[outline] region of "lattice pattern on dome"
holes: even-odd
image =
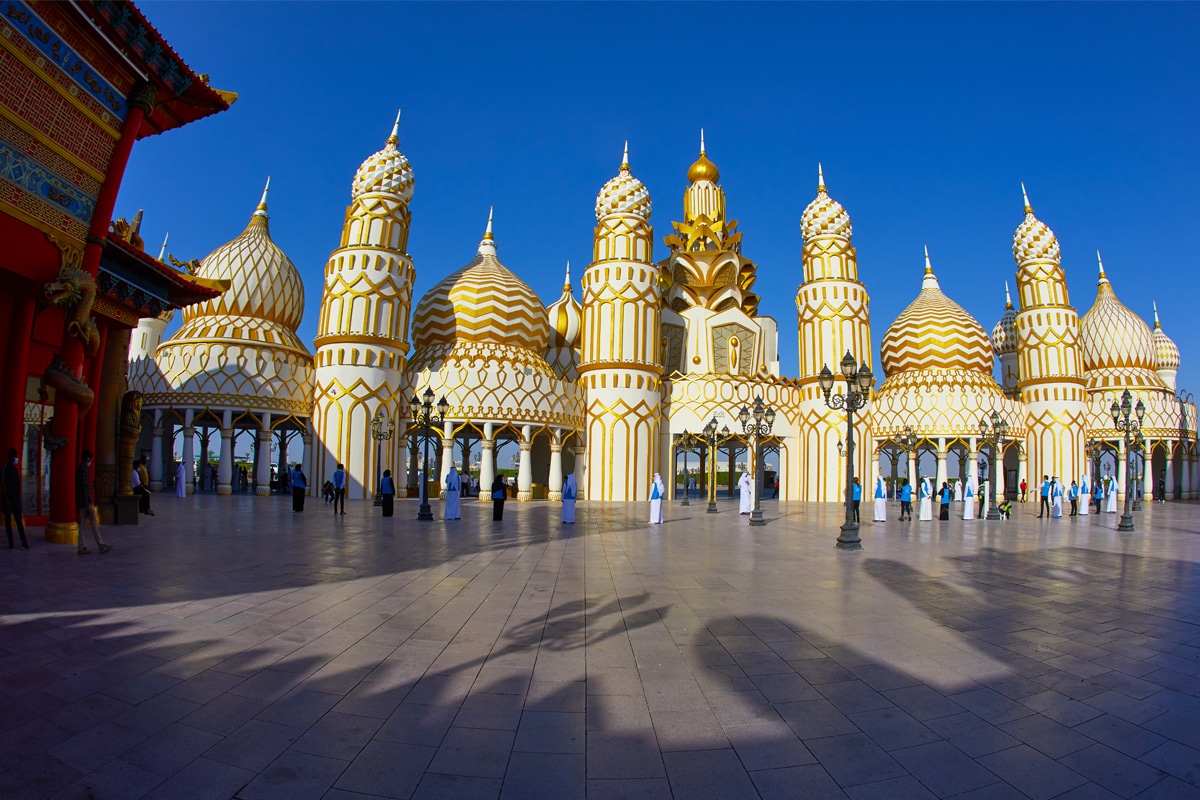
[[[396,144],[389,139],[385,147],[365,160],[356,172],[352,185],[352,199],[356,199],[364,194],[372,192],[388,193],[400,197],[406,205],[412,198],[415,184],[412,168],[406,156],[399,152]]]
[[[905,426],[910,426],[921,436],[978,436],[980,419],[996,411],[1009,423],[1009,436],[1021,440],[1027,432],[1027,413],[1022,404],[1005,396],[991,376],[973,370],[949,369],[891,374],[875,393],[867,414],[873,435],[878,439],[899,435]]]
[[[1155,344],[1150,329],[1142,319],[1118,300],[1107,278],[1101,276],[1095,304],[1083,317],[1080,324],[1082,352],[1085,370],[1116,369],[1154,372],[1157,360]]]
[[[801,224],[802,236],[806,242],[819,237],[828,236],[840,237],[850,241],[852,237],[852,226],[849,214],[842,205],[828,195],[823,178],[823,171],[819,168],[819,180],[817,194],[814,200],[809,203],[802,213]]]
[[[890,376],[902,372],[932,369],[951,370],[969,370],[991,375],[993,356],[990,342],[982,327],[971,315],[942,292],[931,270],[927,267],[921,290],[917,297],[895,320],[884,335],[881,346],[881,359],[885,375]]]
[[[527,348],[539,354],[545,350],[548,339],[547,311],[535,293],[491,254],[481,252],[469,264],[441,281],[418,302],[414,316],[414,344],[418,349],[441,343],[460,341],[490,343]]]
[[[1029,208],[1023,221],[1015,231],[1013,241],[1013,256],[1018,265],[1030,260],[1046,260],[1057,261],[1060,257],[1060,247],[1056,235],[1047,225],[1037,218]]]
[[[598,220],[610,214],[629,214],[649,219],[652,212],[652,202],[648,190],[640,180],[632,176],[628,162],[628,147],[617,176],[605,183],[597,196],[595,213]]]
[[[1180,365],[1180,352],[1176,344],[1162,329],[1155,304],[1154,311],[1155,319],[1153,331],[1153,339],[1156,356],[1156,370],[1177,370]]]

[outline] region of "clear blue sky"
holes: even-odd
[[[168,229],[176,256],[197,259],[242,231],[269,173],[272,234],[305,279],[307,303],[300,335],[310,344],[315,333],[324,263],[338,242],[352,177],[361,161],[383,145],[398,107],[405,109],[400,139],[417,175],[410,246],[418,275],[415,297],[471,259],[492,204],[500,258],[549,303],[558,297],[566,259],[580,268],[590,260],[595,192],[616,172],[624,139],[629,139],[633,171],[653,193],[658,259],[667,253],[660,240],[681,215],[687,168],[696,157],[701,126],[743,237],[743,254],[757,262],[762,312],[778,319],[783,374],[798,372],[794,296],[801,276],[799,216],[814,194],[819,159],[831,192],[852,214],[861,277],[870,292],[874,354],[887,327],[919,291],[926,243],[943,289],[990,330],[1003,311],[1003,282],[1014,278],[1011,235],[1023,218],[1019,182],[1024,180],[1037,213],[1060,237],[1072,302],[1082,315],[1095,301],[1097,247],[1120,299],[1148,320],[1156,299],[1165,329],[1184,351],[1178,386],[1200,392],[1200,333],[1195,322],[1200,244],[1200,124],[1195,83],[1200,76],[1200,4],[1167,4],[540,4],[228,3],[143,2],[148,17],[197,72],[211,73],[212,85],[241,93],[232,111],[137,145],[117,207],[122,216],[146,208],[143,234],[152,253]]]

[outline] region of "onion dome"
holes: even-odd
[[[993,361],[991,345],[981,325],[966,311],[942,292],[932,269],[926,248],[925,272],[920,293],[889,327],[882,340],[881,359],[885,375],[918,370],[968,370],[990,375]]]
[[[1154,315],[1154,325],[1152,335],[1155,348],[1157,370],[1178,370],[1180,363],[1180,354],[1177,346],[1172,339],[1163,332],[1157,310],[1156,301],[1153,305]]]
[[[1017,339],[1015,323],[1016,315],[1009,291],[1007,280],[1005,284],[1006,300],[1005,313],[993,328],[991,336],[992,348],[997,357],[1014,353],[1017,349]]]
[[[356,173],[352,185],[352,201],[369,192],[386,193],[399,196],[405,204],[411,201],[414,188],[414,177],[408,158],[398,151],[399,140],[398,131],[400,116],[399,111],[392,132],[386,141],[383,149],[375,153],[363,162]]]
[[[547,311],[550,333],[550,347],[577,347],[582,321],[582,307],[574,297],[570,274],[570,264],[568,260],[562,295],[559,300],[549,306]]]
[[[1119,301],[1106,274],[1098,251],[1099,275],[1097,297],[1094,305],[1083,317],[1080,324],[1081,346],[1085,370],[1118,369],[1125,371],[1154,371],[1156,367],[1156,352],[1154,339],[1149,328],[1143,320]]]
[[[700,140],[700,153],[698,158],[691,166],[688,171],[689,183],[694,184],[705,181],[715,184],[719,182],[719,171],[715,164],[708,160],[706,156],[703,128]]]
[[[524,348],[535,351],[540,356],[547,346],[548,337],[547,311],[536,294],[497,259],[490,212],[488,225],[475,257],[468,265],[450,275],[427,292],[417,304],[414,316],[413,339],[418,351],[434,345],[460,342],[483,343]]]
[[[202,260],[197,274],[198,278],[229,281],[229,289],[218,297],[184,309],[183,316],[185,327],[175,338],[183,338],[187,327],[197,325],[210,318],[225,317],[251,318],[275,324],[287,338],[294,339],[304,311],[304,292],[300,276],[294,264],[272,240],[269,231],[267,205],[269,178],[263,195],[246,228],[237,238],[217,248]],[[204,335],[225,335],[217,332],[208,332]]]
[[[1060,247],[1056,236],[1052,230],[1035,216],[1022,182],[1025,218],[1015,231],[1013,239],[1013,255],[1018,265],[1033,260],[1048,260],[1057,261],[1060,257]]]
[[[804,210],[801,220],[801,229],[804,240],[808,241],[825,236],[835,236],[849,240],[852,236],[852,227],[850,217],[842,205],[829,197],[824,183],[822,166],[818,164],[818,179],[817,196]]]
[[[617,175],[608,181],[602,188],[597,197],[595,209],[597,220],[611,214],[627,214],[639,216],[649,220],[652,210],[651,196],[643,183],[631,174],[628,156],[628,142],[626,142],[623,158]]]

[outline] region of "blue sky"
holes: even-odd
[[[1200,334],[1195,322],[1200,242],[1200,121],[1194,84],[1200,73],[1200,4],[626,4],[238,3],[140,2],[147,15],[190,65],[241,98],[229,112],[137,145],[117,205],[121,216],[146,208],[143,234],[152,253],[169,229],[171,253],[197,259],[241,232],[271,174],[271,235],[302,271],[308,297],[300,337],[312,344],[325,262],[338,242],[352,177],[360,162],[384,144],[397,108],[404,108],[400,142],[417,176],[409,248],[418,273],[415,298],[472,258],[492,204],[500,259],[550,303],[559,296],[565,260],[581,268],[590,260],[595,194],[616,171],[627,138],[633,170],[653,194],[658,260],[667,254],[660,242],[681,215],[687,168],[696,157],[701,126],[743,237],[743,254],[757,262],[761,311],[779,320],[782,372],[798,372],[794,295],[801,277],[799,217],[814,193],[819,160],[831,193],[852,215],[861,277],[871,295],[873,365],[885,329],[919,291],[926,243],[944,291],[990,329],[1003,312],[1003,281],[1014,281],[1011,235],[1023,218],[1019,182],[1025,181],[1038,216],[1059,234],[1072,303],[1083,315],[1095,301],[1097,247],[1120,300],[1148,320],[1156,299],[1165,329],[1183,350],[1179,388],[1200,391]]]

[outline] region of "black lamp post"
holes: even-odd
[[[870,400],[870,392],[875,380],[874,375],[865,363],[860,367],[848,350],[840,364],[841,374],[846,383],[845,393],[831,394],[836,378],[827,365],[823,366],[818,379],[827,406],[833,409],[845,409],[847,418],[847,431],[845,451],[846,461],[845,520],[836,544],[839,549],[858,550],[862,548],[858,523],[854,521],[853,506],[854,454],[855,448],[853,422],[854,412],[864,408]]]
[[[1117,529],[1123,532],[1131,532],[1135,530],[1131,511],[1132,495],[1132,451],[1144,442],[1141,429],[1145,414],[1145,406],[1141,400],[1137,400],[1136,407],[1132,403],[1133,397],[1128,390],[1124,390],[1119,404],[1115,399],[1110,408],[1115,429],[1122,431],[1126,454],[1125,497],[1124,510]],[[1131,413],[1137,417],[1131,418]]]
[[[688,492],[688,483],[690,479],[688,474],[687,455],[698,451],[699,446],[703,440],[698,436],[689,432],[686,430],[678,437],[676,445],[679,451],[684,453],[684,475],[685,481],[684,492],[684,496],[680,504],[682,506],[690,506],[690,500]]]
[[[437,403],[437,416],[433,414],[433,401],[434,393],[428,387],[420,398],[415,394],[410,402],[410,409],[413,422],[420,429],[423,442],[423,456],[421,490],[421,503],[417,520],[433,520],[433,515],[428,499],[429,456],[428,448],[432,425],[442,423],[449,405],[444,396]]]
[[[721,430],[717,430],[717,420],[715,415],[701,432],[700,437],[708,448],[710,464],[708,479],[708,498],[707,513],[717,513],[716,494],[716,484],[717,450],[719,445],[730,438],[730,432],[728,426],[724,426]]]
[[[1003,448],[1006,441],[1009,424],[994,410],[990,417],[990,425],[988,418],[981,418],[979,425],[980,436],[985,446],[989,447],[989,467],[988,471],[989,483],[989,503],[986,519],[995,521],[1000,519],[999,513],[996,501],[996,485],[997,481],[996,458],[998,451]]]
[[[384,411],[381,407],[371,422],[370,427],[371,436],[376,445],[377,483],[377,489],[374,500],[373,505],[381,507],[383,503],[382,486],[382,471],[381,442],[390,440],[393,436],[395,425],[394,421],[389,419],[385,423]]]
[[[752,527],[765,525],[760,506],[760,499],[762,491],[762,465],[759,451],[762,437],[770,435],[776,415],[772,407],[764,405],[761,396],[756,396],[752,410],[743,405],[738,416],[745,434],[749,434],[755,474],[755,489],[754,504],[749,523]]]

